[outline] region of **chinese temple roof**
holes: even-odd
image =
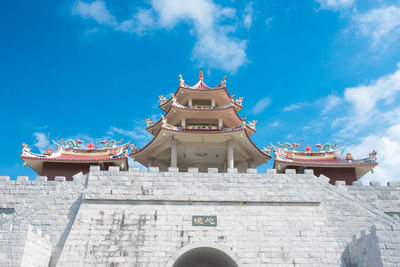
[[[127,159],[129,142],[120,146],[121,141],[117,141],[113,140],[109,141],[102,141],[101,148],[95,148],[94,143],[89,143],[86,148],[81,148],[82,141],[70,139],[66,141],[62,140],[60,145],[53,140],[53,141],[57,148],[55,152],[49,147],[44,154],[39,154],[33,153],[28,145],[24,144],[23,145],[22,153],[20,157],[25,162],[30,159],[45,161],[79,162],[98,162],[111,161],[123,159]]]
[[[347,153],[345,157],[341,154],[342,148],[336,148],[336,144],[332,146],[333,145],[326,144],[323,146],[320,144],[315,145],[318,151],[312,151],[311,147],[307,146],[304,152],[298,150],[299,144],[291,144],[287,143],[283,144],[278,143],[279,147],[274,146],[270,147],[275,151],[275,163],[286,163],[286,165],[305,166],[337,167],[367,166],[372,166],[374,167],[378,164],[376,160],[376,152],[369,153],[369,157],[362,159],[354,160],[351,154]]]
[[[215,87],[211,87],[207,85],[204,81],[204,78],[203,71],[200,69],[198,81],[195,85],[191,86],[189,86],[186,84],[184,82],[181,75],[179,75],[180,80],[179,82],[179,86],[182,87],[189,89],[198,90],[216,90],[224,88],[226,88],[226,75],[223,79],[219,85]]]
[[[162,146],[162,140],[174,135],[175,137],[184,135],[189,134],[193,136],[197,135],[204,136],[205,133],[211,136],[226,136],[238,140],[238,142],[242,144],[243,147],[247,147],[255,157],[258,165],[265,162],[265,159],[269,160],[271,157],[269,151],[262,151],[253,143],[248,134],[249,126],[245,124],[234,128],[210,129],[187,129],[189,128],[184,129],[170,125],[165,122],[163,122],[160,130],[155,136],[152,141],[142,148],[140,149],[135,149],[131,150],[130,156],[139,162],[144,161],[146,156],[140,154],[146,153],[158,147]]]

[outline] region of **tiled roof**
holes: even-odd
[[[48,154],[41,155],[30,152],[30,149],[26,147],[24,148],[20,157],[22,159],[35,159],[45,161],[72,161],[77,162],[110,161],[123,159],[127,159],[128,153],[128,144],[107,148],[101,149],[91,149],[71,148],[64,146],[59,146],[57,150]]]
[[[311,156],[310,159],[296,159],[284,160],[277,158],[276,161],[278,162],[282,162],[290,164],[300,165],[315,166],[364,166],[377,165],[377,162],[375,161],[352,160],[340,159],[336,158],[318,159],[313,159]]]
[[[374,158],[369,158],[357,160],[353,160],[347,159],[340,154],[340,150],[338,149],[330,151],[320,152],[313,152],[309,153],[300,151],[292,151],[280,148],[273,146],[275,153],[275,161],[278,162],[285,163],[288,165],[316,166],[328,166],[337,167],[360,166],[375,166],[378,164]]]
[[[38,159],[46,161],[71,161],[86,162],[99,161],[103,161],[118,160],[127,158],[127,155],[116,157],[100,155],[93,155],[81,156],[83,155],[76,156],[78,155],[61,154],[60,156],[51,158],[42,157],[26,156],[21,156],[21,159],[27,158],[28,159]]]

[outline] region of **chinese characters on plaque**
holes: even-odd
[[[217,216],[192,216],[192,226],[217,226]]]

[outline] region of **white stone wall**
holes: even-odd
[[[85,191],[83,202],[60,259],[58,266],[78,266],[84,264],[94,265],[98,261],[111,265],[126,266],[165,266],[169,259],[181,248],[189,244],[206,241],[226,246],[236,254],[244,266],[344,266],[350,257],[361,263],[360,250],[353,249],[350,256],[348,250],[354,236],[376,225],[385,232],[399,233],[399,222],[386,215],[383,210],[376,208],[348,192],[348,187],[339,183],[335,186],[329,184],[326,177],[317,178],[309,172],[305,174],[296,174],[289,171],[285,174],[277,174],[272,171],[267,174],[257,174],[253,169],[246,174],[237,174],[233,169],[228,173],[196,173],[195,169],[187,173],[177,173],[175,168],[168,172],[160,173],[154,168],[146,173],[141,173],[136,169],[132,169],[128,172],[120,172],[113,168],[107,172],[92,170],[89,177],[88,187]],[[193,215],[216,215],[218,219],[218,227],[204,227],[192,226],[191,221]],[[393,254],[388,261],[383,261],[383,254],[376,262],[384,262],[388,266],[393,262],[400,263]],[[378,242],[379,250],[383,249]]]
[[[52,246],[49,240],[51,236],[47,235],[43,235],[40,230],[29,227],[28,230],[22,257],[21,266],[26,267],[47,267],[49,264],[52,251]]]
[[[0,247],[0,260],[2,251],[8,251],[7,262],[4,266],[20,266],[24,243],[26,242],[22,241],[16,245],[14,241],[16,236],[19,236],[19,229],[25,228],[29,225],[42,230],[44,234],[49,235],[51,243],[54,248],[52,253],[51,262],[53,267],[61,252],[62,247],[68,235],[80,205],[83,191],[86,180],[86,176],[79,174],[74,177],[74,181],[65,182],[65,177],[56,177],[56,181],[47,181],[47,177],[40,176],[34,181],[29,181],[27,177],[19,177],[11,182],[8,176],[0,176],[0,209],[15,210],[12,213],[0,214],[0,243],[5,245]],[[18,253],[14,252],[18,249]]]
[[[111,167],[109,171],[101,171],[96,167],[92,167],[86,185],[86,177],[79,174],[73,182],[67,182],[61,177],[51,182],[42,177],[35,181],[28,181],[24,176],[15,181],[9,181],[9,177],[0,177],[0,210],[8,209],[6,214],[0,214],[0,266],[20,266],[26,250],[26,236],[19,232],[31,224],[50,236],[50,244],[53,248],[49,266],[92,266],[100,264],[104,266],[165,266],[181,248],[206,242],[224,247],[235,255],[243,266],[349,266],[354,263],[362,266],[371,261],[367,255],[375,255],[376,263],[385,266],[398,266],[400,262],[400,221],[384,213],[397,210],[400,204],[400,184],[392,183],[387,186],[363,186],[359,185],[347,186],[340,182],[331,186],[325,176],[317,178],[308,170],[303,174],[295,174],[291,169],[284,174],[276,174],[274,169],[262,174],[251,168],[245,173],[238,174],[235,169],[229,169],[227,173],[217,173],[216,169],[210,169],[208,173],[198,173],[196,169],[191,169],[186,173],[179,173],[174,167],[167,172],[158,172],[157,168],[150,168],[149,172],[140,172],[136,167],[124,172]],[[192,215],[216,215],[218,220],[218,227],[192,226]],[[43,249],[48,252],[48,247],[43,243]],[[376,229],[373,235],[371,229]]]
[[[386,186],[382,186],[379,182],[371,182],[369,186],[362,185],[362,182],[356,182],[351,186],[347,187],[349,193],[359,198],[364,200],[365,202],[369,203],[377,208],[382,210],[387,213],[399,220],[400,220],[400,182],[389,182]]]

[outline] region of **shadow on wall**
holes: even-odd
[[[365,230],[361,232],[361,236],[358,238],[354,235],[352,241],[346,247],[341,257],[342,266],[350,267],[365,266],[370,266],[379,267],[383,266],[382,261],[380,249],[378,243],[378,239],[376,235],[376,230],[375,226],[372,226],[368,234]]]

